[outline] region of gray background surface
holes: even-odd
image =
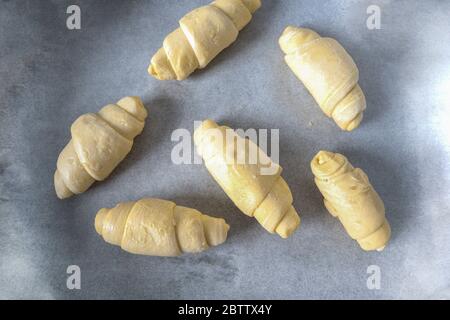
[[[272,1],[266,0],[234,44],[217,57],[208,67],[182,82],[159,82],[146,74],[149,59],[184,14],[208,1],[2,1],[0,8],[0,298],[233,298],[237,299],[258,298],[450,298],[450,166],[450,1]],[[174,143],[170,139],[172,131],[178,128],[193,129],[193,121],[211,118],[236,128],[280,128],[280,163],[294,196],[294,204],[302,216],[302,226],[290,239],[283,240],[264,231],[256,221],[241,214],[210,176],[203,165],[173,165],[170,156]],[[93,221],[97,209],[146,196],[166,198],[215,216],[223,216],[232,227],[226,244],[200,254],[171,258],[134,256],[106,243],[94,232]],[[150,112],[145,131],[136,139],[133,151],[105,182],[97,184],[82,195],[61,202],[54,194],[53,177],[57,156],[70,137],[69,126],[80,114],[94,111],[126,95],[141,95]],[[343,132],[322,113],[306,90],[284,63],[277,40],[288,23],[309,27],[326,36],[336,37],[351,54],[360,69],[360,83],[367,97],[368,106],[362,126],[350,134]],[[354,165],[364,169],[385,203],[393,234],[390,244],[382,253],[365,253],[345,233],[342,226],[326,212],[310,171],[309,162],[319,149],[338,151],[348,156]],[[75,2],[82,9],[82,30],[71,31],[66,28],[66,7]],[[382,30],[368,30],[366,9],[371,3],[381,7]],[[74,264],[81,267],[81,290],[66,289],[67,267]],[[381,269],[381,290],[367,290],[368,265],[378,265]]]

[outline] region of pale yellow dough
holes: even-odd
[[[158,50],[151,60],[148,70],[149,74],[160,80],[184,80],[193,72],[198,68],[205,68],[212,59],[224,49],[233,43],[236,39],[240,30],[246,26],[252,18],[252,14],[261,6],[260,0],[216,0],[210,4],[196,9],[187,14],[179,21],[180,27],[168,35],[163,42],[163,47]]]
[[[385,216],[385,210],[383,202],[370,183],[366,174],[359,168],[355,168],[351,165],[346,157],[340,154],[326,151],[321,151],[312,159],[311,166],[315,178],[315,182],[323,196],[325,206],[332,215],[340,220],[350,237],[357,241],[363,250],[376,250],[381,251],[387,244],[390,238],[391,231],[390,226]]]
[[[358,84],[359,76],[358,68],[351,57],[336,40],[322,37],[313,30],[288,26],[284,31],[279,40],[279,45],[285,54],[285,61],[294,73],[303,83],[327,116],[332,118],[342,130],[350,131],[358,127],[363,117],[363,113],[366,108],[366,100],[363,92]]]
[[[300,218],[292,204],[293,200],[289,187],[281,175],[282,168],[277,164],[273,163],[269,157],[254,143],[249,139],[241,137],[228,127],[219,125],[211,120],[206,120],[195,130],[194,140],[198,153],[202,157],[209,172],[235,204],[243,213],[251,217],[255,217],[262,226],[271,233],[276,233],[286,239],[296,230],[300,223]],[[262,174],[261,168],[273,168],[271,174]],[[248,156],[258,154],[256,161],[251,161]]]
[[[143,131],[147,112],[139,97],[124,97],[115,104],[110,104],[104,107],[96,114],[90,113],[81,116],[71,125],[71,134],[72,138],[60,154],[57,161],[57,167],[54,177],[55,190],[58,197],[62,199],[85,192],[96,180],[101,181],[107,178],[114,169],[125,157],[131,150],[134,138]]]
[[[225,242],[229,228],[224,219],[211,217],[191,208],[177,206],[174,202],[158,199],[147,198],[134,202],[119,203],[115,208],[104,208],[99,210],[95,219],[95,229],[103,238],[108,243],[119,246],[130,253],[155,256],[178,256],[184,253],[197,253],[205,250],[212,246],[216,246]]]

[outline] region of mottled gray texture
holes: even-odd
[[[146,70],[150,58],[183,14],[207,1],[2,1],[0,7],[0,298],[234,298],[238,299],[255,298],[450,298],[450,292],[450,137],[450,1],[361,1],[267,0],[233,45],[221,54],[203,71],[196,73],[184,82],[160,82],[148,76]],[[209,117],[237,128],[280,128],[281,146],[280,161],[294,196],[294,203],[302,217],[302,225],[292,238],[283,240],[264,231],[256,221],[241,214],[201,165],[178,166],[171,163],[171,132],[178,127],[192,130],[193,121]],[[104,242],[95,232],[92,221],[98,208],[145,196],[162,197],[225,219],[232,225],[226,244],[198,255],[169,258],[134,256]],[[80,114],[93,111],[126,95],[141,95],[151,112],[144,133],[136,139],[134,149],[107,181],[97,184],[84,194],[64,201],[57,199],[53,187],[53,175],[58,154],[69,139],[69,126]],[[277,40],[286,24],[306,26],[338,39],[352,55],[360,70],[360,83],[367,96],[368,109],[361,127],[350,133],[343,132],[322,113],[306,90],[285,64]],[[363,168],[384,200],[393,233],[392,241],[383,253],[365,253],[344,232],[342,225],[326,212],[309,168],[310,159],[321,148],[342,152],[356,165]],[[66,7],[74,2],[82,8],[82,31],[68,31],[65,25]],[[366,10],[369,4],[378,4],[382,11],[382,30],[369,31],[366,26]],[[66,267],[72,264],[80,265],[82,273],[82,290],[66,290]],[[373,264],[380,266],[382,273],[381,290],[366,289],[366,268]]]

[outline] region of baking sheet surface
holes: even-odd
[[[303,0],[263,1],[263,5],[233,45],[220,54],[208,67],[182,82],[160,82],[148,76],[146,71],[151,55],[160,47],[165,36],[177,26],[177,20],[193,8],[205,4],[205,0],[183,1],[77,1],[81,9],[81,30],[67,30],[66,10],[72,1],[29,1],[1,1],[0,9],[0,298],[105,298],[206,299],[363,298],[450,298],[450,129],[450,1],[323,1]],[[302,225],[291,238],[283,240],[264,231],[256,221],[241,214],[210,176],[203,165],[176,165],[171,162],[172,132],[180,127],[193,131],[194,120],[210,118],[235,128],[280,129],[280,163],[294,196],[294,205],[302,216]],[[105,243],[95,232],[93,221],[97,209],[146,196],[165,198],[226,219],[231,226],[227,243],[201,254],[170,258],[147,257],[132,255]],[[70,124],[81,114],[93,111],[126,95],[140,95],[150,112],[143,134],[136,139],[133,150],[108,179],[82,195],[63,201],[56,198],[53,186],[53,175],[58,154],[70,138]],[[368,107],[361,127],[350,133],[343,132],[321,112],[310,95],[285,64],[277,40],[287,24],[310,27],[323,35],[336,38],[351,54],[360,69],[360,84],[366,95]],[[364,169],[384,201],[393,234],[390,244],[383,252],[365,253],[345,233],[341,224],[326,212],[310,171],[309,162],[320,148],[344,153],[354,165]],[[81,290],[69,290],[66,285],[68,265],[78,265],[81,271]],[[381,9],[381,30],[369,30],[366,24],[368,6],[375,4]],[[380,290],[370,290],[367,285],[370,265],[378,266],[381,273]]]

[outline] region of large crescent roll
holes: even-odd
[[[261,6],[260,0],[216,0],[210,4],[196,9],[187,14],[179,21],[180,27],[168,35],[164,40],[163,45],[152,58],[148,70],[149,74],[160,80],[181,80],[185,79],[198,68],[203,68],[207,66],[212,59],[224,49],[233,43],[236,39],[240,30],[246,26],[252,18],[252,14]]]
[[[206,120],[195,130],[194,139],[198,154],[203,158],[205,165],[212,176],[239,209],[245,214],[256,219],[269,233],[276,233],[286,239],[296,230],[300,223],[300,217],[292,205],[293,199],[289,186],[281,176],[282,168],[277,164],[273,163],[269,157],[254,143],[249,139],[241,137],[230,128],[225,126],[220,126],[212,120]],[[263,168],[270,169],[266,173]]]
[[[284,31],[279,40],[280,47],[285,54],[285,61],[294,73],[302,82],[327,116],[332,118],[342,130],[350,131],[358,127],[363,117],[363,113],[366,108],[366,101],[363,92],[358,84],[359,76],[358,68],[352,58],[338,42],[331,38],[323,38],[313,30],[289,26]]]
[[[184,253],[195,253],[203,251],[212,246],[216,246],[225,242],[229,228],[224,219],[211,217],[191,208],[179,206],[170,201],[150,198],[145,198],[138,201],[120,203],[113,208],[103,208],[98,211],[95,220],[95,229],[103,238],[107,242],[119,246],[124,250],[136,254],[159,256],[178,256]]]
[[[359,168],[355,168],[351,165],[346,157],[340,154],[326,151],[320,151],[311,162],[311,166],[315,179],[316,184],[323,196],[325,206],[332,216],[337,217],[341,222],[350,236],[358,242],[362,249],[367,250],[382,250],[387,244],[390,238],[391,231],[389,223],[385,216],[385,208],[383,202],[370,183],[366,174]]]
[[[131,150],[134,138],[143,131],[147,112],[139,97],[124,97],[115,104],[110,104],[104,107],[97,113],[88,113],[81,116],[72,124],[71,129],[72,138],[60,154],[57,161],[57,168],[54,175],[55,192],[61,200],[84,192],[95,182],[105,180],[115,168]]]

